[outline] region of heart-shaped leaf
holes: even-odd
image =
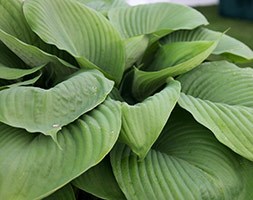
[[[122,103],[122,127],[119,139],[130,147],[134,153],[138,155],[140,159],[144,158],[160,134],[169,117],[171,112],[180,96],[180,85],[177,81],[169,80],[167,86],[161,91],[150,97],[146,99],[142,102],[134,105],[129,105],[126,103]]]
[[[120,81],[123,74],[125,59],[125,51],[123,42],[118,33],[105,17],[101,14],[76,1],[62,0],[46,0],[42,1],[38,0],[28,0],[24,2],[24,13],[28,23],[34,32],[35,32],[47,43],[55,45],[60,49],[65,50],[75,57],[81,67],[92,68],[99,68],[108,76],[118,82]]]
[[[64,126],[73,121],[86,112],[91,110],[105,100],[106,96],[109,94],[113,87],[113,82],[107,79],[97,70],[89,70],[91,71],[82,72],[48,90],[32,87],[14,87],[0,91],[0,121],[6,124],[16,127],[23,128],[30,132],[38,132],[49,135],[55,139],[58,131]]]
[[[211,130],[215,135],[219,141],[226,145],[239,154],[248,159],[253,160],[253,151],[252,147],[253,143],[253,134],[252,136],[253,125],[253,69],[247,68],[243,69],[238,67],[233,64],[223,61],[218,62],[214,62],[203,64],[199,67],[183,75],[178,79],[182,85],[182,92],[179,102],[180,106],[189,111],[197,121]]]
[[[204,199],[244,199],[247,182],[244,177],[246,173],[242,167],[240,157],[225,146],[218,142],[210,131],[193,120],[191,116],[185,112],[181,112],[172,115],[161,136],[143,161],[139,161],[138,157],[125,145],[117,144],[111,153],[111,161],[114,173],[119,185],[127,199],[137,200],[144,199],[185,199],[189,200]]]
[[[28,134],[25,130],[11,127],[4,124],[0,123],[0,199],[20,200],[37,199],[41,199],[49,195],[83,173],[90,168],[100,162],[111,149],[115,143],[118,137],[121,125],[121,112],[119,103],[109,99],[90,112],[80,117],[79,119],[65,127],[59,132],[58,141],[62,149],[59,149],[52,139],[41,134]]]

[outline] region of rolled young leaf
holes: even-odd
[[[253,143],[253,134],[252,136],[253,125],[253,69],[247,68],[243,69],[225,61],[221,61],[219,62],[212,62],[203,64],[199,67],[183,75],[178,78],[182,85],[182,93],[179,101],[179,105],[190,112],[198,122],[202,124],[211,130],[220,142],[224,144],[240,155],[253,161],[253,151],[252,147]]]
[[[116,80],[116,83],[120,81],[123,74],[125,57],[125,51],[123,42],[118,33],[105,17],[101,14],[76,1],[62,0],[46,0],[42,1],[38,0],[28,0],[24,2],[24,13],[27,20],[33,31],[37,33],[44,41],[50,44],[56,45],[58,48],[66,51],[76,58],[81,67],[101,69],[109,78]]]
[[[187,112],[175,113],[171,117],[162,134],[146,157],[143,161],[139,161],[138,157],[125,145],[118,143],[111,152],[111,160],[113,171],[121,189],[127,198],[132,200],[149,199],[185,199],[192,200],[213,199],[217,200],[226,199],[238,199],[243,196],[245,187],[247,183],[242,174],[246,176],[246,172],[241,168],[240,159],[236,154],[220,143],[216,139],[210,131],[193,120]]]
[[[184,73],[196,67],[204,61],[211,53],[216,46],[218,41],[199,41],[197,42],[177,42],[166,45],[161,47],[153,58],[153,62],[148,64],[151,66],[145,66],[150,71],[144,71],[141,69],[134,68],[133,86],[132,89],[134,95],[137,99],[141,99],[148,96],[165,83],[165,81],[168,77],[173,76],[173,77]]]
[[[144,159],[149,150],[160,134],[169,117],[171,112],[176,104],[177,100],[179,99],[180,93],[180,85],[178,81],[173,80],[169,80],[165,88],[159,92],[150,97],[146,99],[142,102],[134,105],[129,105],[126,103],[122,103],[122,128],[120,134],[119,140],[129,146],[135,154],[137,154],[140,159]]]
[[[91,110],[105,100],[107,96],[113,88],[113,82],[107,79],[97,70],[91,70],[82,72],[75,75],[63,82],[48,90],[34,87],[16,87],[7,89],[0,91],[0,121],[11,126],[27,129],[28,132],[39,132],[52,137],[56,140],[56,134],[62,127],[72,122],[86,112]]]
[[[59,149],[52,139],[41,134],[28,134],[25,130],[11,127],[4,124],[0,123],[0,199],[16,199],[20,200],[37,199],[41,199],[49,195],[83,173],[87,170],[101,161],[114,145],[118,137],[121,125],[121,114],[120,105],[118,102],[108,99],[90,112],[82,116],[74,122],[68,125],[61,130],[58,139],[59,144],[63,149]]]

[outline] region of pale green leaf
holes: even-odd
[[[1,64],[11,68],[15,68],[26,69],[30,67],[28,66],[17,56],[3,43],[0,40],[0,50],[1,48],[0,55],[0,62]]]
[[[127,0],[76,0],[86,5],[87,6],[92,8],[106,15],[110,9],[121,7],[125,7],[129,6],[126,1]]]
[[[111,149],[115,143],[118,137],[121,125],[121,112],[119,103],[112,100],[107,100],[90,112],[80,117],[79,119],[65,127],[59,132],[58,141],[62,149],[59,148],[51,138],[41,134],[29,134],[24,130],[11,127],[4,124],[0,124],[0,199],[9,200],[17,200],[40,199],[46,197],[86,171],[93,166],[100,162]]]
[[[5,32],[21,40],[26,43],[30,43],[31,41],[35,42],[36,41],[38,37],[32,32],[26,21],[22,12],[22,6],[23,0],[0,0],[0,14],[1,12],[0,19],[0,29]]]
[[[42,1],[36,0],[28,0],[24,2],[24,13],[27,20],[33,31],[37,33],[45,42],[56,45],[60,49],[65,50],[75,57],[81,67],[90,68],[99,68],[109,77],[119,82],[123,74],[125,59],[125,51],[123,42],[118,33],[105,17],[101,14],[76,1],[62,0],[53,0],[55,1],[47,0]]]
[[[156,54],[150,66],[146,66],[150,71],[145,71],[135,68],[133,78],[133,85],[132,89],[134,96],[138,99],[148,96],[165,83],[166,79],[171,76],[176,76],[184,73],[194,68],[203,62],[211,53],[218,43],[215,41],[205,41],[201,42],[179,42],[169,44],[161,47]]]
[[[56,48],[55,46],[44,43],[31,29],[27,23],[23,13],[23,0],[0,0],[0,8],[1,12],[0,21],[0,29],[6,33],[13,36],[14,37],[25,43],[30,45],[35,46],[46,52],[57,55],[58,57],[66,59],[68,61],[73,61],[73,57],[72,59],[67,53]]]
[[[220,200],[237,200],[242,194],[245,184],[245,179],[240,175],[242,174],[240,162],[240,158],[236,154],[220,143],[216,139],[209,130],[197,123],[185,112],[181,112],[178,116],[172,115],[161,136],[143,161],[139,161],[138,157],[132,153],[128,147],[118,143],[111,153],[111,160],[113,171],[121,189],[127,198],[132,200],[149,199],[176,199],[199,200],[207,199]]]
[[[103,199],[114,200],[122,200],[126,199],[124,195],[120,189],[113,174],[111,165],[109,157],[105,157],[99,164],[93,167],[77,178],[73,181],[72,182],[73,185],[89,193],[93,194],[93,195]]]
[[[60,189],[55,192],[49,196],[43,199],[44,200],[76,200],[74,191],[71,185],[69,184]]]
[[[189,111],[197,121],[211,130],[215,135],[219,141],[227,146],[237,153],[248,159],[253,160],[253,134],[252,136],[253,125],[253,69],[247,68],[242,69],[230,63],[224,61],[207,63],[206,63],[178,78],[182,85],[182,92],[179,102],[180,106]]]
[[[149,34],[154,34],[154,38],[155,37],[159,38],[173,31],[183,29],[192,29],[196,27],[207,23],[206,19],[202,14],[195,10],[189,7],[183,5],[168,3],[158,3],[154,4],[140,5],[136,6],[127,8],[121,8],[110,10],[108,14],[109,19],[111,22],[119,31],[124,38],[128,38],[140,35]]]
[[[33,77],[33,78],[26,80],[24,80],[20,81],[20,80],[15,82],[13,81],[8,81],[7,83],[3,84],[0,82],[0,90],[8,88],[11,88],[20,86],[24,86],[31,85],[35,83],[41,78],[42,74],[43,73],[38,73],[38,74]]]
[[[0,121],[11,126],[23,128],[30,132],[39,132],[51,136],[56,140],[56,133],[64,126],[75,120],[84,113],[91,110],[105,100],[106,96],[109,94],[113,87],[113,82],[107,79],[97,70],[91,70],[79,73],[65,81],[48,90],[34,87],[14,87],[0,91]]]
[[[133,64],[140,60],[143,56],[147,48],[149,43],[149,39],[145,35],[141,35],[141,36],[132,37],[132,38],[125,39],[126,56],[126,62],[125,69],[131,68]]]
[[[23,2],[22,0],[0,0],[0,8],[1,12],[0,19],[0,40],[13,52],[27,64],[28,66],[33,67],[44,65],[49,63],[50,67],[53,69],[56,79],[60,79],[76,71],[76,70],[73,66],[53,55],[45,52],[44,49],[48,52],[55,53],[60,56],[67,58],[66,53],[58,50],[52,45],[48,45],[41,41],[41,39],[34,33],[32,31],[28,25],[23,14],[22,6]],[[20,63],[20,68],[26,68],[22,62],[18,61],[18,59],[10,53],[5,51],[0,53],[5,55],[5,59],[1,62],[9,67],[16,63]],[[1,60],[4,58],[0,55]],[[9,58],[12,57],[13,61]]]
[[[78,70],[77,69],[77,68],[61,59],[53,55],[47,53],[41,50],[35,46],[27,44],[16,38],[11,35],[8,34],[1,30],[0,31],[0,40],[19,57],[24,61],[27,65],[32,67],[45,65],[48,64],[54,73],[54,76],[58,79],[64,78],[69,75]]]
[[[241,167],[240,171],[242,172],[241,174],[244,179],[245,179],[245,183],[244,190],[242,192],[241,198],[238,199],[241,200],[252,200],[253,198],[252,188],[253,186],[253,162],[249,161],[244,159],[244,160],[242,159],[240,163]]]
[[[175,42],[190,41],[205,41],[216,40],[218,36],[219,37],[220,37],[219,42],[217,46],[212,53],[212,54],[216,55],[220,55],[234,62],[243,62],[253,60],[253,52],[248,46],[237,40],[225,34],[224,33],[221,37],[220,36],[222,34],[219,32],[213,31],[206,28],[201,27],[193,30],[183,30],[175,32],[169,35],[162,39],[161,44],[167,44]]]
[[[194,56],[196,60],[199,57],[202,57],[201,61],[202,60],[203,62],[203,58],[209,55],[211,50],[212,50],[216,47],[217,43],[216,42],[219,38],[220,37],[216,37],[215,39],[207,41],[199,41],[181,42],[169,43],[171,44],[164,45],[160,47],[154,56],[153,61],[153,62],[146,64],[146,66],[142,67],[148,71],[156,71],[168,68],[170,69],[171,76],[175,76],[185,72],[190,70],[188,69],[182,69],[177,66],[179,64],[187,62],[185,61],[193,60]]]
[[[0,63],[0,78],[3,79],[11,80],[20,78],[30,74],[32,74],[39,70],[43,68],[45,66],[41,66],[35,67],[31,69],[26,69],[10,68],[5,66]]]
[[[173,80],[169,80],[165,88],[159,92],[150,97],[146,99],[142,102],[134,105],[129,105],[126,103],[122,103],[122,127],[119,139],[130,147],[134,153],[138,155],[140,159],[144,158],[160,134],[169,117],[171,112],[176,104],[177,100],[179,99],[180,93],[180,86],[179,82]]]

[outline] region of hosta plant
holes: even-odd
[[[132,6],[120,0],[111,1],[71,0],[0,0],[0,174],[0,200],[32,200],[36,199],[59,200],[98,199],[161,200],[199,200],[203,199],[230,200],[253,200],[253,71],[252,66],[253,52],[244,44],[222,32],[211,31],[205,26],[209,23],[202,14],[192,8],[181,5],[166,3]]]

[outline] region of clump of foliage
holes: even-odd
[[[249,67],[238,67],[236,63],[249,63],[253,61],[253,53],[247,46],[223,33],[212,31],[205,27],[208,23],[204,16],[192,8],[181,5],[166,3],[143,5],[131,7],[122,1],[56,0],[0,0],[0,155],[0,199],[7,200],[57,199],[61,200],[90,199],[97,197],[104,199],[160,199],[212,199],[241,200],[252,199],[253,173],[253,69]]]

